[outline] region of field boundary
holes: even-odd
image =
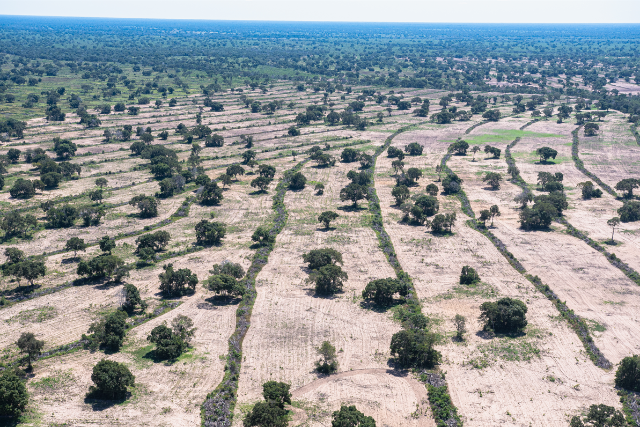
[[[618,196],[615,190],[611,188],[608,184],[604,183],[600,178],[593,173],[587,170],[584,165],[583,161],[579,157],[579,131],[582,127],[582,125],[571,132],[572,136],[572,158],[574,162],[576,168],[581,172],[588,177],[592,179],[604,190],[611,195],[617,198]]]
[[[375,167],[379,156],[388,148],[395,137],[416,127],[416,125],[411,125],[399,129],[387,138],[382,146],[377,148],[373,156],[372,164],[369,169],[373,172],[371,182],[369,186],[369,211],[372,217],[370,223],[371,227],[375,232],[379,242],[379,246],[394,270],[398,279],[407,284],[409,291],[407,297],[409,301],[407,310],[415,312],[422,312],[415,288],[410,277],[402,268],[398,260],[392,241],[385,229],[379,200],[375,186]],[[463,423],[458,414],[458,410],[452,403],[447,383],[439,372],[435,371],[431,373],[424,373],[420,377],[421,382],[427,387],[430,407],[437,424],[452,427],[462,427]],[[428,382],[429,377],[441,378],[435,386]],[[447,405],[441,405],[447,401]]]
[[[262,268],[267,264],[269,255],[274,248],[276,236],[281,232],[285,225],[288,217],[288,213],[284,200],[292,175],[300,170],[309,159],[304,159],[293,168],[286,171],[276,188],[276,193],[273,199],[273,209],[277,212],[269,233],[273,242],[257,250],[254,255],[245,277],[241,282],[246,291],[236,311],[236,327],[234,332],[228,340],[229,350],[226,358],[225,371],[222,381],[206,398],[201,407],[201,426],[206,427],[230,427],[233,419],[233,414],[237,398],[237,394],[242,358],[242,344],[250,325],[252,311],[257,295],[255,281]]]
[[[536,276],[532,276],[528,274],[525,268],[513,254],[508,251],[505,244],[487,228],[482,228],[478,225],[466,195],[461,189],[456,195],[461,202],[463,211],[465,211],[465,207],[471,211],[470,219],[466,223],[469,227],[479,232],[485,236],[507,260],[511,266],[533,284],[535,288],[552,301],[554,305],[561,315],[578,336],[591,360],[598,366],[604,369],[609,369],[613,366],[605,357],[593,341],[586,323],[581,317],[577,315],[563,302],[559,299],[555,293]],[[511,155],[510,151],[520,140],[519,136],[508,146],[509,150],[508,155],[505,151],[505,158],[508,165],[510,159],[515,164]],[[517,179],[512,180],[525,191],[529,191],[526,183],[518,173]],[[451,171],[446,164],[452,153],[448,152],[443,158],[441,163],[446,170]],[[533,120],[522,126],[520,130],[524,129],[539,120]]]

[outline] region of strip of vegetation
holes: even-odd
[[[617,392],[623,405],[623,412],[625,413],[626,419],[630,426],[640,426],[640,393],[638,393],[622,389]]]
[[[631,132],[635,138],[638,145],[640,145],[640,134],[637,130],[637,125],[632,125],[630,129],[631,131]]]
[[[408,292],[406,298],[408,302],[404,308],[408,314],[422,314],[421,306],[416,293],[415,288],[410,277],[402,268],[399,262],[390,237],[384,228],[380,202],[375,187],[375,182],[373,179],[368,187],[369,197],[369,211],[372,217],[370,223],[378,238],[379,244],[389,263],[393,268],[399,281],[406,285]],[[429,393],[429,400],[431,409],[438,426],[449,427],[462,427],[463,424],[457,413],[457,409],[452,403],[444,376],[437,372],[429,372],[424,371],[421,376],[421,380],[426,383]],[[415,127],[415,125],[401,128],[388,137],[383,145],[377,148],[374,154],[369,171],[375,178],[375,167],[378,156],[386,150],[396,136]],[[435,386],[427,380],[432,377],[440,379]]]
[[[223,379],[216,389],[207,395],[206,399],[201,408],[201,425],[205,427],[230,426],[232,422],[234,409],[237,399],[237,393],[242,357],[242,344],[249,327],[252,310],[256,298],[255,279],[268,260],[269,255],[273,249],[276,236],[281,232],[285,225],[289,214],[283,201],[292,176],[301,169],[308,159],[300,162],[293,168],[285,172],[283,177],[277,185],[273,201],[273,208],[276,214],[273,225],[269,231],[269,243],[256,251],[251,264],[241,284],[246,290],[236,312],[236,329],[229,339],[229,350]]]
[[[618,196],[615,190],[605,183],[598,177],[594,174],[586,169],[583,162],[579,157],[579,138],[578,134],[582,126],[580,126],[573,131],[572,132],[573,141],[572,144],[572,158],[577,169],[597,183],[599,186],[611,195],[615,197],[619,197]]]

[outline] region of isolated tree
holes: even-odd
[[[435,333],[421,329],[405,329],[394,334],[391,339],[390,350],[391,354],[399,364],[407,368],[413,367],[420,368],[431,368],[441,361],[441,354],[435,348],[438,338]]]
[[[586,200],[593,198],[598,198],[602,196],[602,190],[595,188],[593,182],[589,181],[578,183],[578,188],[581,188],[582,197]]]
[[[92,335],[88,337],[82,336],[90,341],[90,348],[97,349],[100,345],[111,351],[118,351],[121,347],[126,335],[127,326],[126,322],[127,314],[119,309],[109,313],[99,320],[91,324],[88,331]]]
[[[259,226],[256,230],[251,237],[253,241],[260,246],[264,246],[273,243],[275,240],[274,236],[272,236],[267,226]]]
[[[572,427],[625,427],[628,425],[626,421],[625,416],[621,411],[617,410],[613,407],[602,404],[596,405],[591,405],[587,414],[582,419],[578,416],[572,417],[569,426]]]
[[[77,255],[77,251],[85,251],[87,247],[87,245],[83,239],[77,237],[73,237],[68,240],[67,241],[65,245],[65,250],[74,252],[74,259]]]
[[[168,327],[164,323],[154,328],[147,337],[147,340],[155,344],[156,346],[154,353],[161,360],[172,360],[178,358],[183,353],[187,346],[187,344],[180,336],[176,334]]]
[[[207,206],[216,205],[220,203],[224,197],[222,189],[218,187],[217,183],[214,181],[210,181],[205,184],[200,192],[198,196],[200,203]]]
[[[241,176],[245,174],[245,170],[241,166],[237,164],[234,164],[226,168],[226,175],[230,176],[231,178],[236,179],[236,176],[241,175]]]
[[[371,416],[366,416],[354,406],[348,406],[342,405],[340,410],[333,413],[332,427],[375,427],[376,425],[375,420]]]
[[[640,392],[640,356],[636,355],[629,356],[622,359],[616,372],[615,379],[615,386],[621,388],[631,391]]]
[[[541,147],[536,150],[536,154],[541,157],[540,158],[540,163],[544,163],[548,161],[549,157],[555,159],[557,155],[557,151],[549,147]]]
[[[467,285],[474,284],[480,281],[480,278],[477,272],[472,267],[468,266],[463,266],[460,277],[460,284],[465,284]]]
[[[373,299],[374,302],[379,305],[390,305],[393,301],[393,296],[397,293],[401,296],[406,297],[409,290],[407,284],[393,278],[387,278],[385,279],[379,279],[370,281],[362,292],[363,299]]]
[[[171,236],[169,232],[161,230],[154,233],[150,233],[144,234],[138,237],[136,241],[137,246],[135,252],[136,254],[145,248],[149,248],[156,252],[163,251],[171,240]]]
[[[358,207],[357,203],[359,200],[368,199],[369,197],[368,189],[366,186],[356,183],[352,182],[345,187],[340,191],[340,198],[343,202],[348,200],[353,202],[353,207],[356,208]]]
[[[138,305],[143,312],[146,309],[147,305],[140,296],[139,290],[136,286],[132,284],[126,283],[123,288],[123,291],[125,296],[125,300],[121,308],[130,315],[135,311]]]
[[[219,295],[224,294],[228,296],[243,296],[245,292],[245,289],[232,275],[219,273],[208,278],[204,283],[204,287]]]
[[[320,268],[320,267],[332,264],[342,264],[343,261],[341,253],[331,248],[321,248],[312,250],[302,255],[303,261],[308,264],[308,268],[312,270]]]
[[[344,281],[348,280],[348,275],[338,265],[330,264],[318,268],[318,269],[313,270],[309,277],[308,281],[315,284],[315,290],[317,294],[324,295],[330,295],[342,291]]]
[[[275,405],[281,408],[284,408],[285,404],[292,404],[291,400],[290,385],[286,383],[273,381],[269,381],[263,384],[263,396],[266,402],[272,405]]]
[[[243,427],[287,427],[289,423],[287,416],[288,412],[285,409],[273,404],[266,402],[257,402],[247,414],[243,420]]]
[[[476,145],[477,146],[474,146],[471,150],[473,154],[473,156],[472,161],[475,162],[475,155],[479,150],[480,152],[480,147]]]
[[[445,194],[454,194],[459,192],[461,188],[462,179],[458,177],[455,173],[449,173],[442,181],[443,191],[444,189]]]
[[[423,151],[423,146],[415,142],[413,142],[406,146],[404,151],[409,155],[412,156],[418,156],[422,155]]]
[[[438,186],[432,183],[426,186],[426,192],[430,195],[434,197],[437,196],[437,195],[439,191]]]
[[[174,271],[173,264],[168,264],[163,266],[164,272],[159,274],[160,284],[160,291],[165,295],[171,297],[184,295],[189,293],[193,293],[198,282],[197,276],[190,271],[192,270],[185,268]]]
[[[487,182],[491,187],[494,191],[500,188],[500,181],[502,180],[502,176],[500,173],[492,172],[486,172],[484,177],[483,178],[483,182]]]
[[[31,370],[32,368],[32,362],[40,355],[42,350],[44,346],[44,341],[36,339],[34,334],[27,332],[23,332],[16,343],[21,353],[25,354],[27,359],[28,365],[28,369]]]
[[[108,236],[104,236],[100,239],[99,244],[99,246],[101,250],[105,253],[111,254],[112,250],[115,249],[116,245],[115,239],[112,239]]]
[[[490,208],[491,219],[492,221],[491,226],[493,226],[493,222],[495,217],[497,216],[501,216],[501,214],[497,205],[492,205]]]
[[[100,177],[102,178],[97,178],[95,182],[95,185],[101,188],[106,187],[108,184],[108,182],[106,178]]]
[[[275,175],[277,169],[273,166],[264,164],[260,164],[258,168],[258,172],[261,177],[269,178],[273,179]]]
[[[632,198],[634,189],[640,187],[640,180],[633,178],[627,178],[620,181],[616,184],[615,189],[620,191],[624,191],[627,193],[623,196],[626,198]]]
[[[478,218],[478,222],[482,222],[483,227],[486,227],[486,221],[487,221],[491,218],[491,214],[489,210],[487,209],[485,209],[480,211],[480,214]]]
[[[354,162],[358,160],[359,156],[359,151],[356,150],[352,148],[346,148],[342,151],[341,156],[341,158],[343,162],[348,163]]]
[[[450,145],[449,149],[459,155],[466,155],[466,153],[469,147],[469,145],[466,141],[462,140],[458,140],[456,141]]]
[[[527,325],[526,315],[527,309],[525,303],[519,300],[505,297],[495,302],[485,302],[480,307],[481,313],[480,320],[484,322],[484,330],[502,333],[521,333]]]
[[[248,150],[243,153],[242,153],[241,157],[243,158],[243,164],[247,165],[251,160],[255,160],[256,156],[256,152],[253,150]]]
[[[272,178],[265,177],[263,176],[259,176],[251,181],[251,187],[258,188],[261,192],[266,193],[269,186],[272,181]]]
[[[135,381],[135,377],[124,364],[104,359],[94,366],[91,378],[95,385],[90,387],[90,395],[111,400],[122,399],[126,397],[128,388],[134,386]]]
[[[362,169],[370,168],[373,164],[373,156],[370,155],[365,153],[361,153],[359,157],[359,161]]]
[[[626,201],[620,209],[619,207],[618,212],[621,222],[631,222],[640,220],[640,201]]]
[[[337,371],[338,365],[336,350],[334,346],[328,341],[324,341],[321,345],[316,351],[321,357],[320,361],[316,361],[316,370],[321,373],[326,374],[331,374]]]
[[[226,234],[226,225],[221,222],[211,222],[206,220],[202,220],[195,226],[196,238],[197,244],[201,246],[215,245],[219,244]]]
[[[611,242],[614,243],[615,243],[614,238],[615,228],[619,226],[620,222],[621,222],[619,217],[615,217],[608,220],[607,223],[612,229],[612,235]]]
[[[464,338],[464,334],[466,331],[466,318],[461,315],[457,314],[454,318],[454,323],[456,327],[456,338],[461,342]]]
[[[140,218],[147,218],[156,217],[158,214],[158,206],[159,202],[158,199],[152,196],[139,195],[132,198],[129,202],[130,205],[137,207],[140,211]]]
[[[0,416],[17,417],[25,410],[29,400],[29,395],[24,381],[16,375],[14,369],[4,369],[0,374]]]
[[[293,190],[301,190],[305,188],[306,182],[307,180],[305,176],[300,172],[296,172],[291,176],[290,181],[289,187]]]
[[[330,222],[334,220],[340,216],[336,213],[332,211],[323,211],[318,218],[318,221],[324,224],[325,229],[329,229],[330,227]]]

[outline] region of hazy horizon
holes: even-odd
[[[219,1],[185,0],[178,3],[168,0],[114,0],[107,3],[93,1],[63,0],[52,2],[45,0],[25,0],[20,2],[10,1],[0,7],[0,15],[13,16],[99,18],[232,21],[316,22],[429,23],[555,24],[637,24],[640,16],[640,1],[616,0],[606,2],[599,0],[580,1],[576,0],[539,1],[523,0],[453,0],[445,2],[404,0],[392,2],[384,0],[365,1],[361,0],[327,1],[321,3],[302,0],[257,0]]]

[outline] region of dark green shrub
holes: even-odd
[[[323,248],[321,249],[315,249],[310,251],[302,256],[304,262],[309,264],[308,267],[310,269],[317,269],[324,266],[332,264],[342,264],[343,262],[341,253],[331,248]]]
[[[460,284],[467,284],[467,285],[476,283],[480,281],[480,278],[477,272],[471,267],[467,266],[463,266],[460,278]]]
[[[178,358],[184,351],[187,347],[187,343],[183,341],[179,335],[173,333],[173,331],[165,325],[161,324],[153,329],[147,339],[149,341],[156,344],[155,355],[159,360],[172,360]]]
[[[99,347],[103,347],[111,351],[119,351],[126,335],[127,325],[126,323],[127,315],[124,311],[117,310],[108,314],[103,318],[96,322],[92,323],[88,331],[92,335],[82,337],[90,341],[89,348],[96,349]]]
[[[124,364],[108,360],[102,360],[94,366],[91,378],[95,385],[90,387],[89,393],[91,397],[99,397],[110,400],[123,399],[127,396],[127,391],[128,387],[133,387],[135,382],[135,377]]]
[[[640,392],[640,355],[634,355],[623,358],[615,374],[615,386],[631,391]]]
[[[160,283],[160,290],[165,296],[174,297],[193,293],[198,282],[197,276],[190,271],[192,270],[186,268],[177,270],[177,271],[173,269],[173,264],[168,264],[163,266],[164,272],[159,274]]]
[[[387,278],[385,279],[379,279],[371,281],[368,283],[362,293],[362,297],[365,299],[373,299],[376,304],[381,305],[388,305],[393,303],[393,295],[397,293],[404,298],[408,295],[408,287],[405,283],[393,278]]]
[[[434,347],[437,341],[436,335],[430,331],[418,330],[403,330],[393,335],[390,347],[391,353],[401,365],[407,368],[411,367],[424,368],[431,368],[437,364],[441,358],[441,354]]]
[[[527,311],[527,307],[523,301],[506,297],[494,302],[485,302],[480,306],[481,312],[480,320],[485,321],[484,330],[502,333],[521,333],[527,325],[526,315]]]
[[[15,417],[24,412],[29,400],[29,395],[24,381],[23,381],[16,375],[12,369],[5,369],[0,375],[0,416],[4,416]]]
[[[210,222],[206,220],[201,220],[195,227],[197,244],[202,246],[215,245],[220,244],[221,240],[226,235],[226,225],[221,222]]]

